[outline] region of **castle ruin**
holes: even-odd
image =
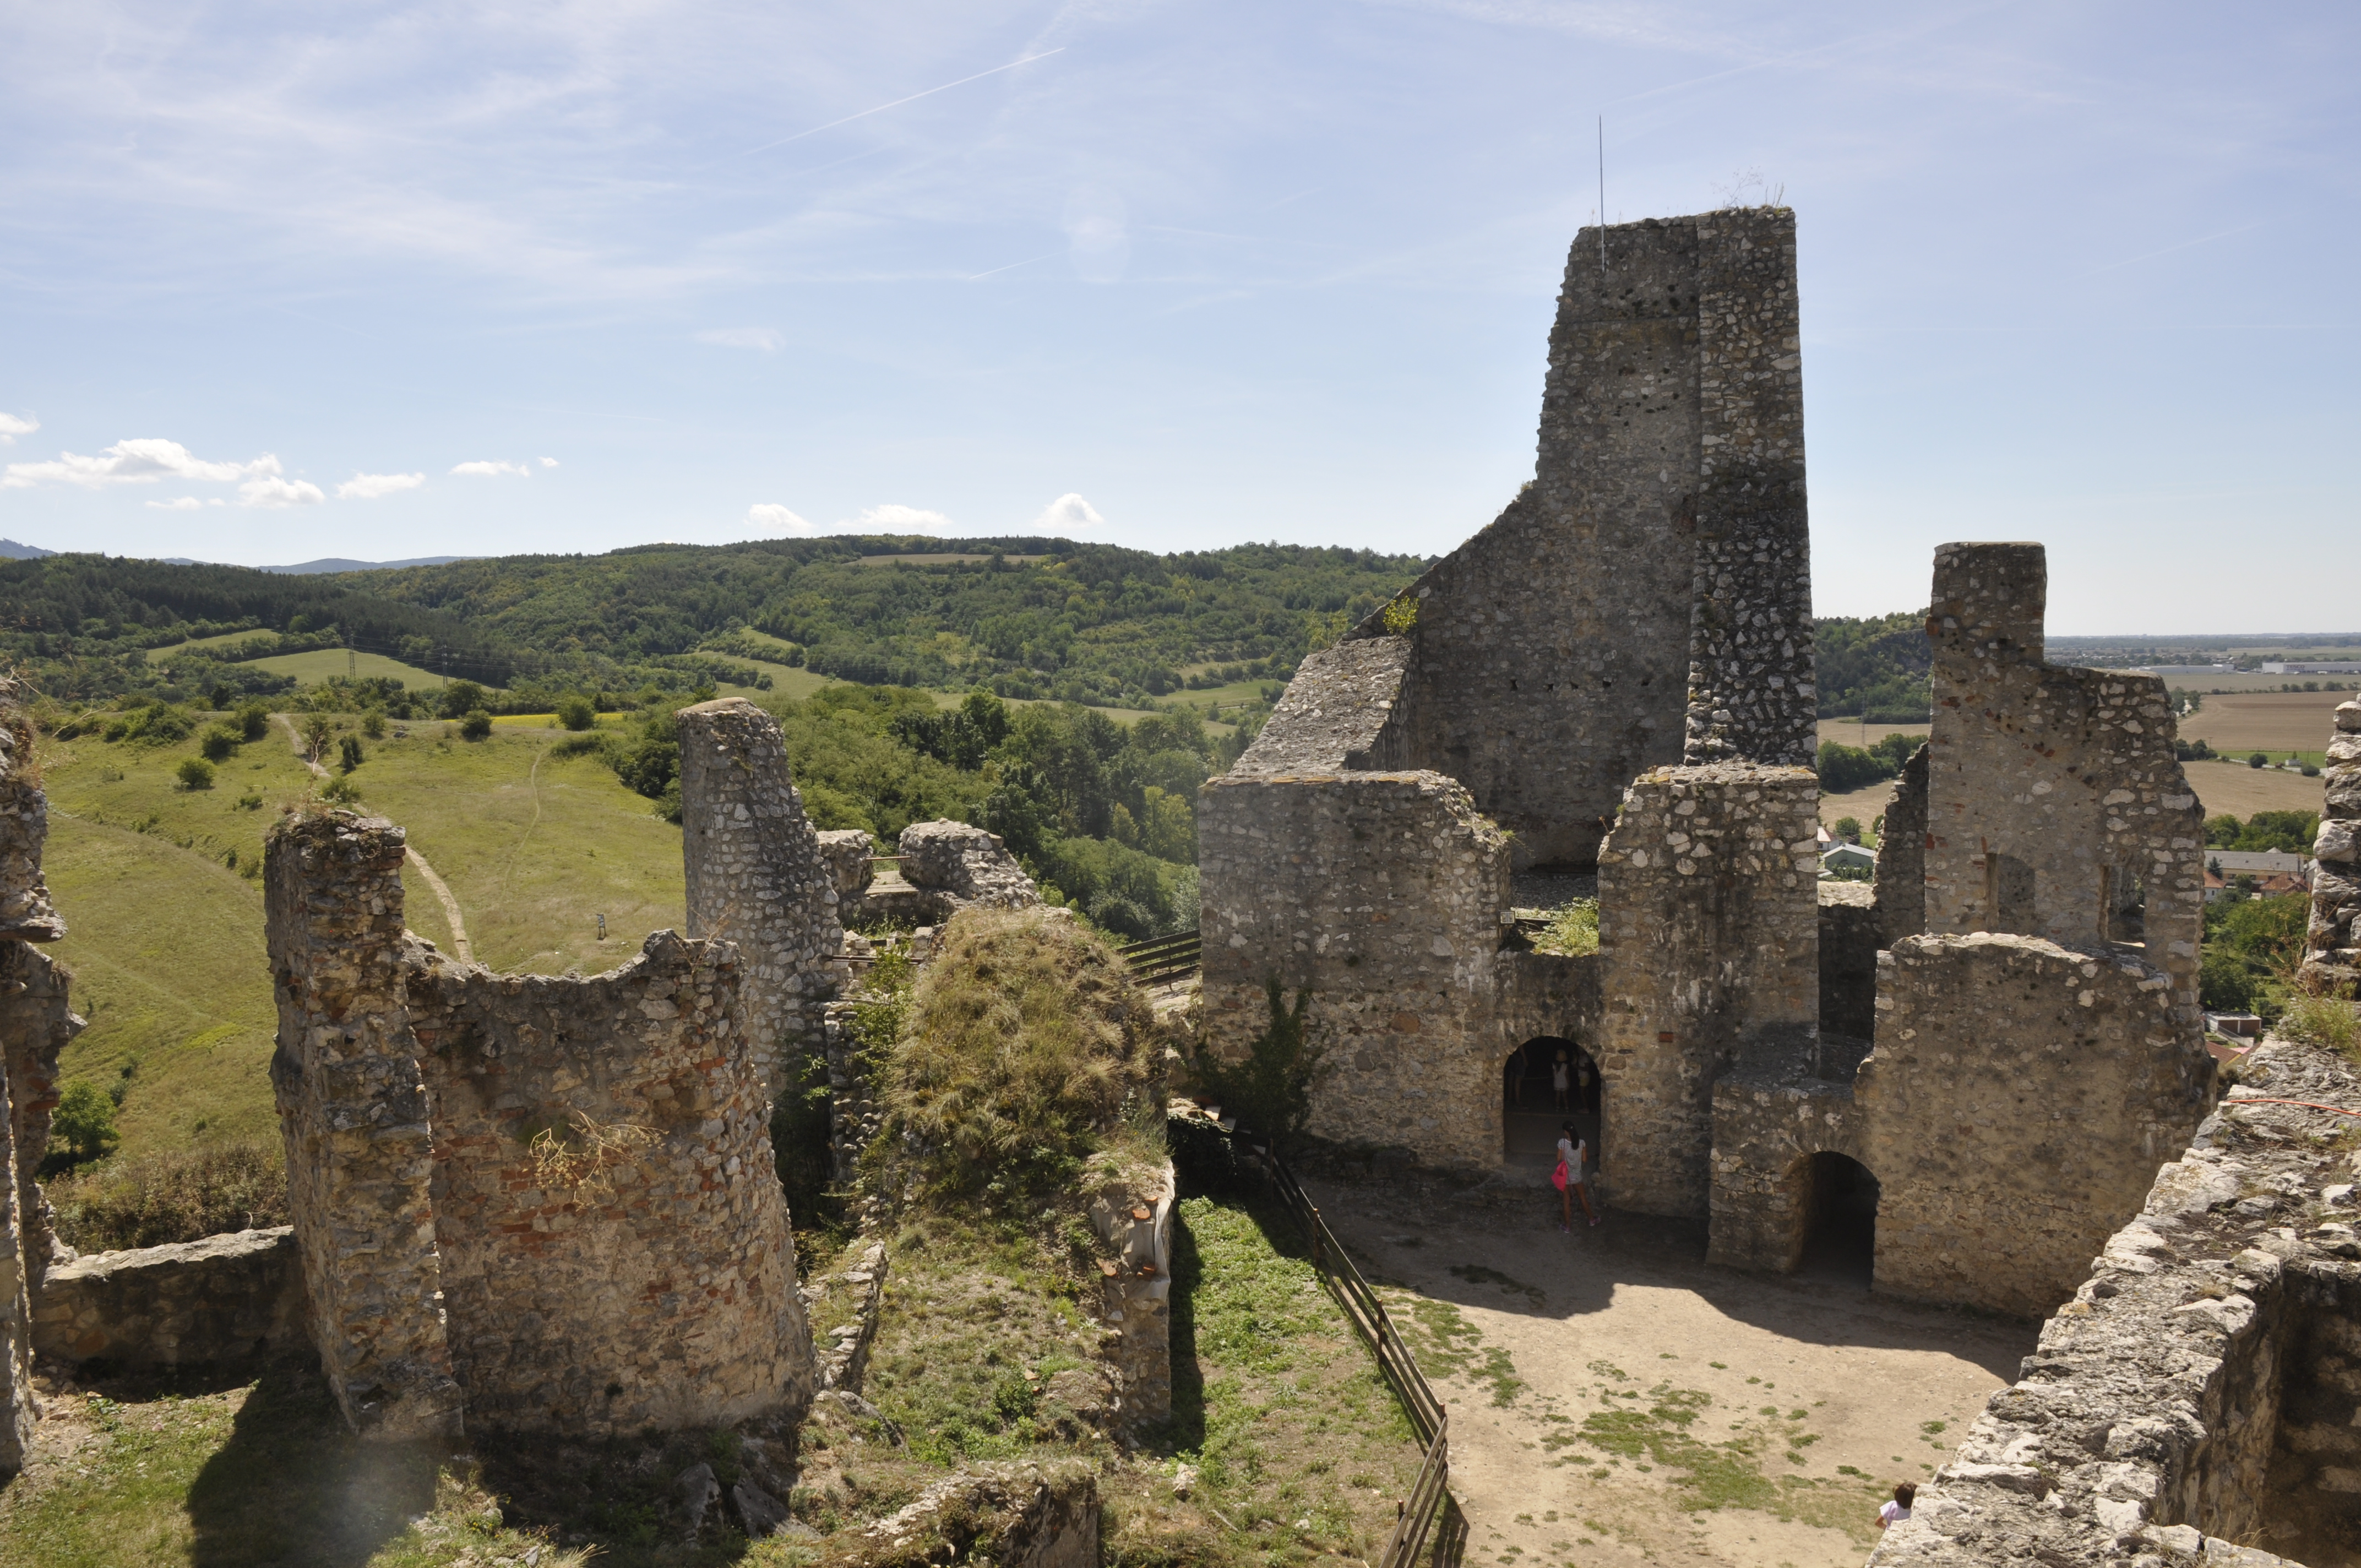
[[[1204,1034],[1215,1050],[1241,1053],[1264,1027],[1266,983],[1305,992],[1332,1069],[1313,1093],[1315,1135],[1513,1180],[1546,1170],[1557,1115],[1521,1107],[1536,1058],[1563,1052],[1598,1086],[1576,1110],[1617,1208],[1708,1221],[1714,1258],[1747,1267],[1794,1268],[1809,1226],[1834,1204],[1873,1203],[1879,1289],[2034,1315],[2060,1300],[2203,1116],[2213,1089],[2194,992],[2202,910],[2202,811],[2174,756],[2171,709],[2156,677],[2053,667],[2042,659],[2046,569],[2038,544],[1953,544],[1938,551],[1930,615],[1936,722],[1891,807],[1875,890],[1819,882],[1813,655],[1793,214],[1761,208],[1583,231],[1571,249],[1552,339],[1535,477],[1495,521],[1334,647],[1308,657],[1254,745],[1201,795]],[[1565,957],[1530,950],[1514,915],[1596,877],[1598,953]]]

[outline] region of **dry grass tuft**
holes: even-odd
[[[56,1227],[60,1239],[82,1252],[104,1252],[194,1241],[211,1234],[289,1223],[283,1154],[274,1142],[239,1140],[202,1144],[192,1148],[127,1159],[118,1158],[43,1184],[57,1215]]]

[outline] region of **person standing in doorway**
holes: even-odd
[[[1552,1068],[1552,1083],[1554,1094],[1554,1108],[1563,1113],[1570,1110],[1569,1096],[1571,1082],[1570,1066],[1567,1053],[1562,1049],[1557,1051]]]
[[[1562,1124],[1561,1136],[1558,1142],[1559,1164],[1554,1174],[1554,1181],[1560,1188],[1562,1203],[1562,1233],[1570,1234],[1573,1202],[1578,1197],[1589,1225],[1594,1226],[1600,1223],[1587,1187],[1585,1169],[1587,1159],[1587,1145],[1571,1122]]]

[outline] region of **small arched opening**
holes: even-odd
[[[1599,1160],[1603,1086],[1596,1060],[1578,1043],[1565,1037],[1540,1036],[1524,1043],[1508,1056],[1501,1070],[1503,1161],[1509,1165],[1554,1164],[1562,1124],[1571,1120],[1588,1145],[1594,1167]]]
[[[1877,1179],[1862,1164],[1842,1154],[1821,1152],[1808,1157],[1804,1173],[1805,1232],[1798,1273],[1868,1289],[1873,1280],[1876,1223],[1880,1192]]]

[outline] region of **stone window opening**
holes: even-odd
[[[2145,943],[2145,882],[2136,867],[2110,867],[2102,868],[2101,906],[2103,938],[2113,943],[2139,944]]]
[[[1987,924],[1984,928],[1995,934],[2039,935],[2037,912],[2037,875],[2031,864],[2006,854],[1988,851],[1985,857]]]
[[[1501,1066],[1503,1164],[1521,1167],[1537,1166],[1545,1170],[1554,1166],[1561,1124],[1571,1120],[1587,1145],[1592,1166],[1598,1164],[1602,1128],[1603,1080],[1595,1058],[1575,1040],[1557,1036],[1540,1036],[1527,1041],[1508,1056]],[[1559,1109],[1553,1074],[1563,1052],[1567,1079],[1566,1109]]]
[[[1880,1200],[1880,1182],[1864,1165],[1842,1154],[1822,1151],[1805,1157],[1799,1171],[1804,1218],[1803,1237],[1796,1272],[1809,1277],[1869,1289],[1873,1283],[1876,1221]]]

